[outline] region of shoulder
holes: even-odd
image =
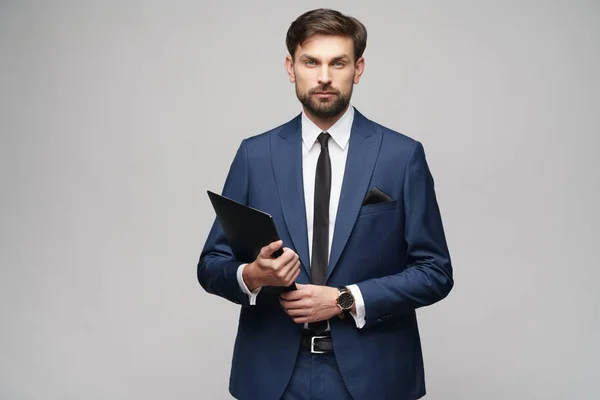
[[[382,149],[387,149],[394,152],[400,152],[409,154],[419,148],[422,148],[422,144],[416,139],[404,133],[372,120],[366,117],[356,110],[355,118],[358,118],[357,123],[363,126],[374,133],[380,133],[382,136]]]
[[[275,135],[284,136],[294,132],[300,132],[300,125],[301,113],[293,118],[273,128],[268,130],[248,137],[243,140],[247,146],[260,146],[264,145],[269,142],[271,138]]]

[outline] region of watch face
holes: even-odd
[[[341,293],[339,297],[338,298],[338,303],[342,309],[350,309],[354,304],[354,300],[353,296],[349,293],[345,292],[346,293]]]

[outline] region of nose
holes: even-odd
[[[328,65],[324,64],[321,67],[317,78],[320,85],[325,86],[331,84],[331,76]]]

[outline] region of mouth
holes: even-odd
[[[318,97],[322,97],[325,98],[335,96],[336,94],[332,92],[314,92],[313,94]]]

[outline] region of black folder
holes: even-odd
[[[237,261],[248,263],[254,262],[263,247],[275,241],[281,240],[280,238],[271,215],[260,210],[245,205],[226,197],[210,191],[207,191],[210,200],[216,213],[219,222]],[[280,287],[281,290],[295,290],[296,286],[293,284],[288,287]],[[274,258],[278,257],[283,253],[282,249],[278,249],[273,255]],[[274,290],[266,290],[270,292]]]

